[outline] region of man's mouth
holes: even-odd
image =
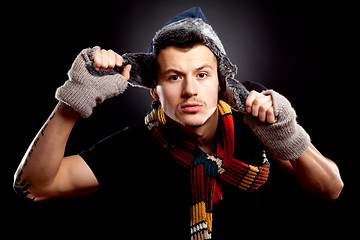
[[[201,110],[203,106],[204,105],[202,105],[198,103],[188,103],[181,105],[181,110],[188,113],[195,113]]]

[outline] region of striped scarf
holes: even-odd
[[[218,104],[218,109],[220,114],[221,122],[220,126],[222,135],[219,140],[217,147],[217,153],[210,155],[204,152],[188,137],[184,136],[180,137],[180,140],[170,141],[166,133],[166,117],[159,101],[153,102],[151,109],[145,117],[145,123],[148,128],[162,145],[175,159],[178,164],[190,170],[191,195],[190,218],[190,224],[191,240],[196,240],[211,239],[212,225],[212,214],[214,203],[222,199],[222,194],[218,182],[226,183],[245,191],[251,192],[257,189],[264,184],[268,177],[270,165],[264,151],[263,158],[263,164],[260,166],[253,166],[236,159],[232,157],[234,152],[234,124],[230,106],[226,103],[220,100]]]

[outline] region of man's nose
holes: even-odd
[[[198,89],[195,78],[190,77],[186,77],[183,82],[182,91],[183,98],[184,97],[188,98],[190,97],[197,96],[198,94]]]

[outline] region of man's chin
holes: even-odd
[[[183,120],[179,119],[178,123],[185,127],[187,127],[194,128],[203,126],[206,121],[207,120],[193,120],[195,119],[189,120]]]
[[[188,114],[190,113],[184,114],[185,113],[177,114],[176,114],[174,118],[172,118],[170,119],[178,125],[180,125],[184,127],[195,128],[200,127],[207,123],[208,120],[215,114],[216,110],[215,108],[215,111],[210,113],[210,112],[205,113],[203,112],[194,113]]]
[[[183,116],[172,118],[171,119],[172,122],[177,125],[184,127],[194,128],[203,126],[205,124],[206,120],[205,118],[200,116],[195,116],[199,114],[187,114],[187,116]]]

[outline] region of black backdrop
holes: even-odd
[[[43,203],[31,204],[19,200],[12,190],[12,178],[17,166],[31,141],[57,103],[54,97],[55,89],[67,79],[67,72],[74,58],[82,48],[96,45],[122,53],[146,51],[153,35],[163,24],[177,14],[193,6],[200,6],[221,38],[230,58],[239,67],[237,79],[256,81],[285,95],[293,104],[299,116],[299,121],[309,133],[315,146],[323,153],[338,164],[345,184],[343,192],[338,200],[334,202],[319,200],[305,193],[293,178],[276,167],[272,169],[272,179],[266,189],[268,214],[256,235],[262,233],[276,237],[309,236],[314,235],[321,236],[352,231],[359,208],[352,204],[350,194],[356,191],[352,170],[359,158],[356,151],[358,129],[355,124],[358,112],[355,99],[355,57],[354,32],[355,18],[352,12],[353,6],[345,2],[311,1],[235,1],[231,0],[213,1],[179,1],[153,0],[120,1],[65,1],[36,3],[32,2],[4,5],[2,20],[3,58],[1,83],[3,91],[1,107],[5,142],[2,146],[2,157],[1,192],[3,201],[2,210],[5,224],[4,229],[12,232],[16,236],[30,236],[47,238],[50,231],[57,236],[92,236],[99,233],[106,240],[107,236],[118,237],[117,226],[122,218],[111,214],[111,206],[101,192],[81,197],[48,201]],[[75,154],[114,131],[136,121],[141,121],[148,110],[151,98],[147,90],[129,88],[124,94],[108,100],[97,108],[91,119],[79,120],[70,138],[66,153]]]

